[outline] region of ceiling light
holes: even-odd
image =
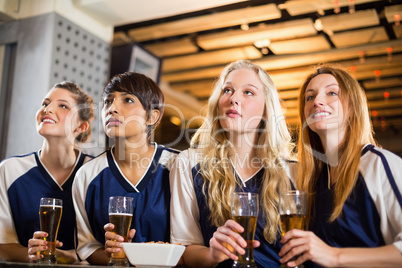
[[[322,21],[320,19],[316,19],[318,20],[315,20],[314,24],[314,28],[318,31],[322,31],[323,29]]]
[[[349,13],[355,13],[355,5],[354,0],[349,0]]]
[[[395,14],[394,17],[396,27],[397,26],[401,25],[400,24],[400,14]]]
[[[324,16],[325,15],[325,11],[321,8],[320,7],[317,11],[317,12],[320,16]]]
[[[179,126],[181,123],[181,119],[175,116],[171,116],[170,118],[170,122],[174,124],[175,125]]]
[[[258,48],[268,47],[271,43],[270,39],[261,39],[263,40],[258,40],[254,42],[254,45]]]
[[[340,13],[341,9],[340,5],[340,1],[339,0],[335,0],[337,1],[334,1],[334,13],[336,14]]]
[[[241,25],[241,29],[245,31],[249,30],[249,25],[246,23],[245,23]]]

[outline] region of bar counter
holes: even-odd
[[[104,268],[106,266],[100,266],[92,265],[85,263],[75,265],[67,264],[63,264],[49,265],[33,263],[17,262],[9,262],[1,261],[0,263],[0,267],[3,268],[3,267],[12,268],[22,267],[29,268],[43,268],[56,267],[73,268],[90,267],[94,268],[98,267],[102,267]]]
[[[10,262],[0,261],[0,268],[15,268],[19,267],[26,268],[47,268],[51,267],[70,268],[79,268],[83,267],[100,268],[104,268],[109,266],[105,266],[91,265],[85,262],[78,264],[74,265],[68,264],[63,264],[49,265],[33,263],[15,262]],[[176,268],[184,268],[184,266],[176,266]],[[133,267],[135,266],[130,266]]]

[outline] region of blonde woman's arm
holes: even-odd
[[[22,244],[14,243],[9,243],[5,244],[0,244],[0,258],[1,258],[6,261],[15,262],[29,262],[28,253],[28,248],[21,245]]]
[[[192,171],[196,164],[196,155],[194,151],[186,150],[179,154],[171,170],[170,175],[171,201],[171,243],[180,243],[187,247],[182,257],[186,267],[205,267],[214,267],[218,262],[212,264],[208,247],[204,246],[204,242],[199,221],[200,218],[198,205],[194,188]]]

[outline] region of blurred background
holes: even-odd
[[[402,156],[402,27],[400,23],[402,8],[402,1],[388,0],[295,0],[291,1],[233,0],[147,0],[0,0],[0,158],[37,150],[41,144],[41,137],[36,133],[34,116],[43,97],[52,85],[63,80],[73,81],[94,98],[96,114],[91,141],[82,147],[91,154],[101,153],[108,145],[99,119],[101,107],[100,101],[103,88],[112,75],[129,70],[143,72],[157,81],[165,95],[167,106],[164,117],[154,136],[156,142],[179,149],[186,149],[191,136],[201,124],[205,105],[216,79],[226,64],[241,59],[248,59],[261,66],[270,74],[279,92],[288,124],[296,138],[298,88],[313,66],[326,62],[336,63],[348,70],[359,80],[367,95],[376,138],[383,147]]]

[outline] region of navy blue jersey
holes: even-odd
[[[19,243],[27,248],[28,240],[32,238],[34,232],[40,230],[39,214],[40,200],[43,197],[57,198],[63,200],[63,211],[57,239],[63,243],[62,249],[67,250],[75,248],[75,236],[76,220],[71,191],[74,178],[77,170],[82,166],[84,162],[93,157],[80,153],[78,159],[72,172],[64,183],[60,186],[57,182],[50,174],[40,160],[38,151],[27,155],[11,157],[0,163],[0,189],[1,193],[0,208],[0,226],[3,231],[0,239],[0,243]]]
[[[199,172],[198,156],[194,156],[194,152],[185,151],[180,155],[172,172],[172,221],[172,231],[171,240],[175,243],[181,243],[185,245],[203,245],[209,247],[209,242],[217,228],[209,219],[210,211],[204,194],[202,189],[204,180]],[[259,247],[254,249],[254,258],[258,267],[278,267],[280,266],[278,253],[283,245],[280,242],[281,235],[278,231],[277,241],[272,244],[268,243],[265,239],[263,233],[266,222],[260,209],[257,223],[255,239],[261,242]],[[259,193],[262,188],[262,179],[265,171],[263,167],[255,174],[247,180],[243,181],[237,175],[238,184],[235,191]],[[295,163],[282,162],[283,165],[289,177],[294,179]],[[232,259],[219,264],[219,267],[231,267],[233,263]],[[293,185],[292,179],[291,184]]]
[[[170,242],[170,226],[170,199],[169,176],[170,168],[178,152],[155,144],[156,149],[152,160],[147,171],[135,186],[123,176],[110,149],[93,160],[84,168],[78,171],[76,180],[73,187],[74,204],[77,214],[78,236],[78,246],[77,251],[81,259],[87,259],[97,249],[103,247],[105,242],[105,234],[104,225],[109,222],[108,210],[109,198],[112,196],[129,196],[133,198],[133,215],[131,229],[137,229],[133,241],[134,242],[161,241]]]
[[[342,214],[333,222],[329,222],[328,220],[333,211],[333,205],[334,193],[332,189],[328,189],[328,174],[326,166],[324,166],[316,186],[316,195],[314,216],[310,223],[310,229],[328,245],[336,247],[378,247],[393,243],[402,253],[402,199],[401,192],[402,180],[401,171],[402,159],[385,150],[377,148],[372,145],[368,145],[363,149],[359,170],[358,178],[350,196],[347,199],[343,207]],[[309,263],[309,267],[321,267],[315,264]]]

